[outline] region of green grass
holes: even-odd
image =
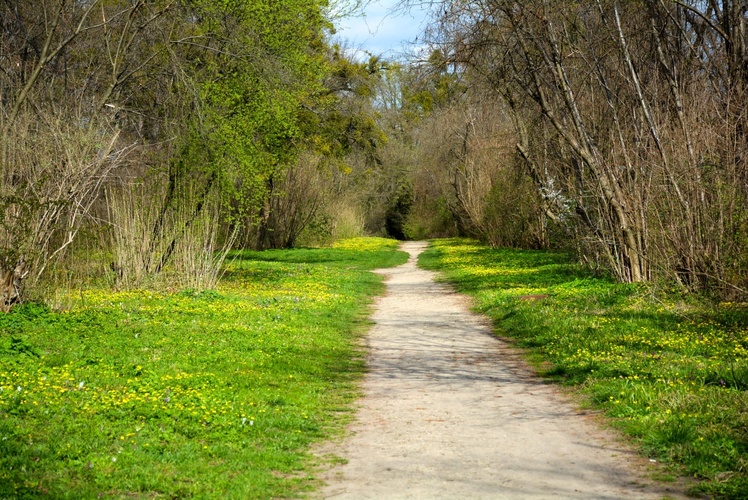
[[[329,249],[256,252],[234,253],[219,289],[204,293],[88,290],[80,293],[77,306],[61,313],[30,303],[0,317],[0,498],[293,498],[314,486],[311,445],[340,431],[349,415],[363,369],[359,341],[372,295],[382,292],[381,278],[367,270],[404,263],[408,255],[397,251],[395,241],[379,239],[355,239]]]
[[[607,279],[594,276],[575,265],[564,254],[487,248],[469,240],[437,240],[419,261],[424,268],[441,270],[460,291],[476,296],[476,309],[492,318],[498,333],[515,339],[528,353],[542,374],[573,387],[585,395],[590,404],[601,409],[640,445],[643,452],[652,458],[672,464],[679,473],[700,479],[696,490],[723,498],[748,499],[748,310],[746,304],[707,304],[672,293],[665,297],[654,297],[645,286],[615,284]],[[547,299],[522,301],[522,295],[547,294]]]

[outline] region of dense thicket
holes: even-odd
[[[594,0],[570,3],[559,0],[435,0],[427,55],[406,65],[373,57],[363,62],[330,42],[334,18],[328,0],[90,0],[6,0],[0,6],[0,307],[4,310],[30,293],[93,276],[117,286],[138,286],[156,279],[199,288],[214,284],[228,250],[238,247],[267,248],[314,244],[340,236],[366,233],[404,238],[457,235],[475,236],[495,246],[568,248],[590,265],[612,271],[621,281],[669,280],[728,299],[746,296],[748,281],[748,174],[746,170],[748,81],[747,6],[735,0]]]
[[[336,210],[328,195],[352,155],[370,156],[382,138],[373,120],[367,81],[372,78],[366,64],[353,62],[330,46],[331,15],[327,0],[233,0],[135,0],[49,1],[10,0],[0,3],[0,165],[0,307],[6,308],[53,275],[49,272],[64,258],[65,264],[56,268],[58,278],[93,265],[118,285],[136,285],[168,272],[191,285],[202,287],[215,281],[224,253],[237,244],[262,248],[294,245],[302,231],[316,221],[317,232],[324,235],[336,230],[330,215]]]
[[[610,269],[621,281],[675,280],[692,289],[708,289],[728,298],[745,296],[748,285],[748,174],[746,164],[748,65],[747,4],[734,0],[656,0],[567,2],[559,0],[511,0],[456,1],[435,2],[438,21],[430,36],[450,68],[468,87],[458,102],[440,113],[442,139],[433,150],[455,165],[450,182],[462,214],[457,218],[472,222],[470,231],[498,244],[570,243],[584,261]],[[509,214],[515,208],[507,226],[502,223],[491,224],[491,214]]]

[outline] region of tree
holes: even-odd
[[[50,266],[74,240],[90,213],[102,186],[113,171],[122,167],[133,148],[118,124],[111,119],[109,108],[119,91],[141,71],[147,70],[151,60],[132,61],[131,56],[150,42],[142,31],[163,17],[171,4],[164,2],[70,2],[62,0],[39,3],[18,0],[3,3],[0,30],[0,70],[0,129],[2,133],[0,148],[0,280],[13,283],[13,289],[0,294],[0,308],[7,308],[22,297],[24,286],[36,284]],[[109,65],[99,64],[107,56]]]
[[[540,207],[551,222],[575,237],[581,259],[605,262],[621,281],[644,281],[660,276],[674,278],[690,288],[715,287],[731,293],[745,289],[744,279],[729,270],[726,261],[743,270],[747,261],[738,249],[745,236],[745,206],[741,176],[745,141],[741,139],[744,115],[736,112],[744,107],[745,7],[741,2],[692,2],[657,0],[622,2],[614,0],[574,3],[543,0],[524,2],[493,0],[485,2],[441,2],[440,30],[434,41],[440,44],[445,57],[486,90],[501,96],[508,110],[516,139],[516,152],[538,192]]]
[[[181,251],[193,247],[210,256],[216,244],[228,249],[242,224],[262,224],[274,179],[282,177],[308,146],[307,109],[314,108],[323,95],[329,25],[326,1],[294,1],[244,0],[228,2],[193,0],[113,0],[36,2],[17,0],[3,3],[0,24],[0,89],[3,175],[0,186],[0,280],[14,276],[15,288],[3,295],[2,306],[18,299],[23,283],[32,286],[72,244],[82,225],[112,220],[116,274],[132,284],[144,276],[161,273]],[[215,228],[204,234],[206,224]]]

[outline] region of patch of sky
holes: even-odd
[[[410,55],[417,54],[424,48],[422,41],[423,33],[429,22],[430,6],[424,3],[403,7],[402,0],[369,0],[357,14],[342,17],[336,21],[336,33],[332,39],[357,59],[362,61],[367,59],[372,55],[391,60],[404,59]]]

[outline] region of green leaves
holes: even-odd
[[[303,1],[278,3],[265,0],[246,1],[192,1],[189,5],[200,29],[207,37],[206,43],[212,50],[200,54],[201,70],[193,76],[202,106],[191,117],[201,148],[212,151],[210,162],[200,162],[199,168],[211,170],[223,179],[221,196],[241,212],[257,209],[264,198],[264,185],[273,173],[292,164],[300,150],[301,128],[301,110],[320,92],[323,69],[323,35],[327,25],[322,13],[323,2]],[[191,155],[191,150],[184,149],[182,154]]]

